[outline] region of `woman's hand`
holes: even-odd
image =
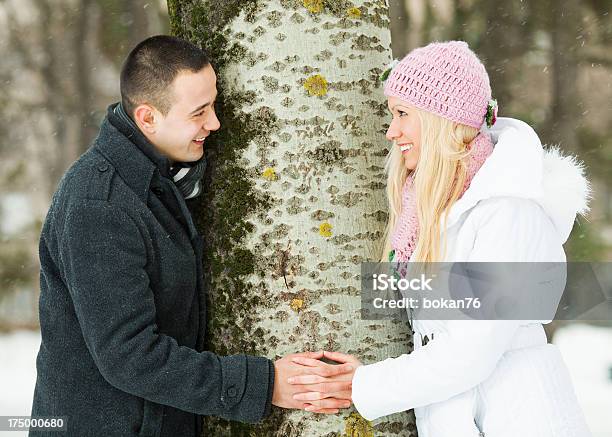
[[[307,391],[308,387],[288,383],[288,378],[310,374],[317,368],[303,365],[293,360],[297,358],[301,358],[313,361],[323,358],[324,352],[320,351],[318,352],[306,352],[288,355],[274,362],[275,374],[275,378],[272,401],[273,405],[284,408],[294,408],[305,409],[309,404],[294,398],[293,395]],[[329,414],[336,414],[340,408],[349,408],[350,402],[340,399],[327,399],[325,405],[317,412]],[[328,368],[328,376],[334,376],[346,373],[348,365],[335,365]]]
[[[351,405],[352,393],[352,381],[356,368],[363,364],[354,356],[337,352],[324,351],[324,357],[341,364],[344,368],[344,373],[338,373],[338,365],[325,363],[319,360],[305,357],[293,357],[291,361],[309,367],[309,374],[290,377],[287,381],[291,384],[302,385],[307,387],[309,391],[293,395],[293,400],[305,402],[305,410],[314,413],[329,412],[330,405],[340,400],[347,401],[341,406],[346,409]]]

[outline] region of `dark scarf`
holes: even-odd
[[[114,126],[143,152],[158,168],[162,176],[172,179],[179,190],[185,199],[191,199],[201,194],[202,190],[201,180],[204,174],[206,167],[206,160],[204,156],[198,161],[191,163],[176,162],[172,166],[169,159],[158,152],[140,130],[132,119],[126,113],[121,103],[118,103],[110,108],[108,116],[110,122]]]

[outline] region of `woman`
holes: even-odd
[[[557,150],[544,151],[537,135],[528,125],[518,120],[500,118],[496,123],[496,102],[492,100],[488,76],[481,62],[463,41],[450,41],[415,49],[391,70],[384,88],[392,118],[386,137],[394,143],[387,161],[389,214],[383,258],[401,262],[481,262],[565,262],[562,244],[567,240],[577,213],[586,212],[589,189],[581,167],[571,158],[563,158]],[[360,414],[368,420],[415,408],[419,437],[507,436],[574,437],[590,435],[565,366],[556,347],[547,343],[541,321],[471,320],[447,321],[413,320],[415,349],[412,353],[364,366],[353,356],[325,351],[326,358],[352,364],[355,369],[349,377],[324,378],[324,362],[296,357],[295,362],[322,369],[319,375],[293,377],[291,383],[312,385],[312,391],[295,397],[310,402],[312,412],[326,407],[325,397],[350,397]],[[317,392],[320,382],[352,381],[352,387],[332,395]]]

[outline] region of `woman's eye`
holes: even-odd
[[[202,112],[197,113],[193,116],[198,117],[199,117],[203,115],[204,113],[204,111],[200,111]]]
[[[407,115],[407,113],[403,111],[399,110],[398,111],[399,117],[401,117],[405,115]]]

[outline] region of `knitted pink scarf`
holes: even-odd
[[[402,192],[402,209],[394,230],[391,236],[391,247],[395,250],[394,261],[399,262],[408,262],[416,246],[418,240],[419,226],[417,215],[416,200],[413,177],[412,173],[406,180]],[[468,147],[473,149],[469,157],[468,172],[464,187],[461,196],[469,187],[474,176],[492,152],[493,146],[489,135],[480,133],[472,142]]]

